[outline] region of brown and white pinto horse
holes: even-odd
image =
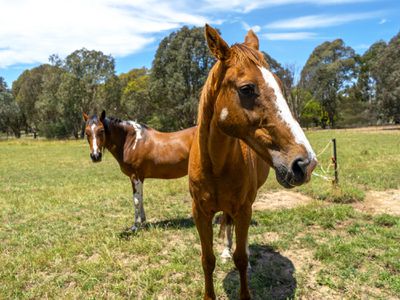
[[[240,299],[250,299],[247,279],[248,257],[248,230],[252,214],[252,206],[258,189],[266,180],[270,167],[274,168],[278,182],[288,188],[300,185],[310,180],[311,174],[317,163],[315,155],[300,126],[294,119],[283,96],[282,89],[279,79],[273,75],[259,50],[258,38],[253,31],[249,31],[243,44],[236,44],[230,47],[226,43],[214,29],[206,24],[205,35],[209,48],[218,61],[213,67],[203,88],[199,105],[198,127],[191,150],[189,162],[189,181],[190,191],[193,198],[193,216],[201,240],[202,264],[205,277],[205,299],[215,299],[213,280],[213,273],[215,266],[215,257],[213,251],[213,241],[212,218],[216,212],[223,211],[226,216],[232,219],[236,236],[236,248],[233,256],[234,262],[240,274]]]
[[[104,148],[110,151],[119,164],[122,172],[130,178],[132,184],[135,213],[134,225],[130,228],[135,231],[146,219],[143,203],[143,185],[145,178],[150,178],[171,179],[185,176],[188,172],[188,158],[196,127],[189,128],[184,130],[168,133],[163,133],[133,121],[123,121],[113,118],[106,118],[105,111],[103,111],[99,119],[96,115],[90,117],[84,113],[83,116],[86,123],[85,131],[90,147],[90,156],[93,162],[100,162]]]

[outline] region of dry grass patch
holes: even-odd
[[[368,191],[364,200],[365,201],[354,203],[353,206],[355,209],[371,214],[381,214],[385,213],[400,216],[400,189],[390,189],[392,190],[378,191]]]
[[[306,205],[312,202],[313,200],[311,197],[298,193],[292,191],[284,190],[273,192],[268,192],[259,194],[256,200],[253,205],[253,211],[271,210],[286,209],[297,207],[302,205]]]

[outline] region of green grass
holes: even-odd
[[[187,190],[187,178],[167,181],[147,180],[144,187],[146,212],[150,226],[134,236],[126,235],[124,229],[134,222],[129,179],[121,173],[115,161],[108,152],[100,165],[91,163],[86,141],[56,141],[11,140],[0,142],[0,266],[0,299],[39,299],[43,298],[92,299],[106,298],[111,299],[200,299],[203,288],[199,238],[190,218],[191,200]],[[316,202],[306,206],[288,210],[256,212],[250,231],[250,243],[252,270],[250,284],[254,299],[284,299],[288,297],[321,299],[326,293],[343,298],[390,298],[400,294],[400,247],[400,218],[386,214],[374,216],[358,212],[346,204]],[[336,190],[319,178],[314,178],[309,186],[297,188],[301,192],[334,201],[349,202],[361,198],[364,191],[399,188],[400,133],[373,133],[324,131],[308,133],[317,153],[334,136],[338,141],[341,185]],[[216,293],[223,299],[237,299],[238,275],[231,262],[224,264],[218,258],[215,276]],[[271,177],[262,190],[279,189],[272,172]],[[215,239],[216,248],[221,249],[221,241]]]

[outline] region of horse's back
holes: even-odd
[[[195,133],[196,127],[189,128],[174,132],[161,132],[153,129],[147,130],[145,139],[146,141],[142,146],[141,152],[142,160],[142,167],[145,173],[145,177],[150,178],[162,178],[167,179],[183,177],[188,174],[188,166],[189,154]]]

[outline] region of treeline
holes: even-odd
[[[126,119],[135,119],[161,130],[174,130],[195,125],[200,91],[210,69],[215,61],[209,52],[203,34],[203,28],[196,27],[192,28],[184,27],[161,40],[151,68],[134,69],[117,77],[114,58],[99,51],[80,49],[61,59],[56,55],[51,56],[48,63],[23,72],[9,89],[4,80],[0,76],[0,131],[20,137],[21,131],[31,132],[50,138],[67,138],[72,136],[78,138],[82,133],[82,112],[95,113],[104,109],[111,115]],[[266,53],[264,54],[273,71],[282,79],[285,94],[294,115],[303,126],[338,127],[372,125],[386,123],[400,123],[400,32],[387,43],[379,41],[374,44],[362,55],[358,55],[340,39],[323,43],[315,48],[298,76],[295,64],[283,66]]]

